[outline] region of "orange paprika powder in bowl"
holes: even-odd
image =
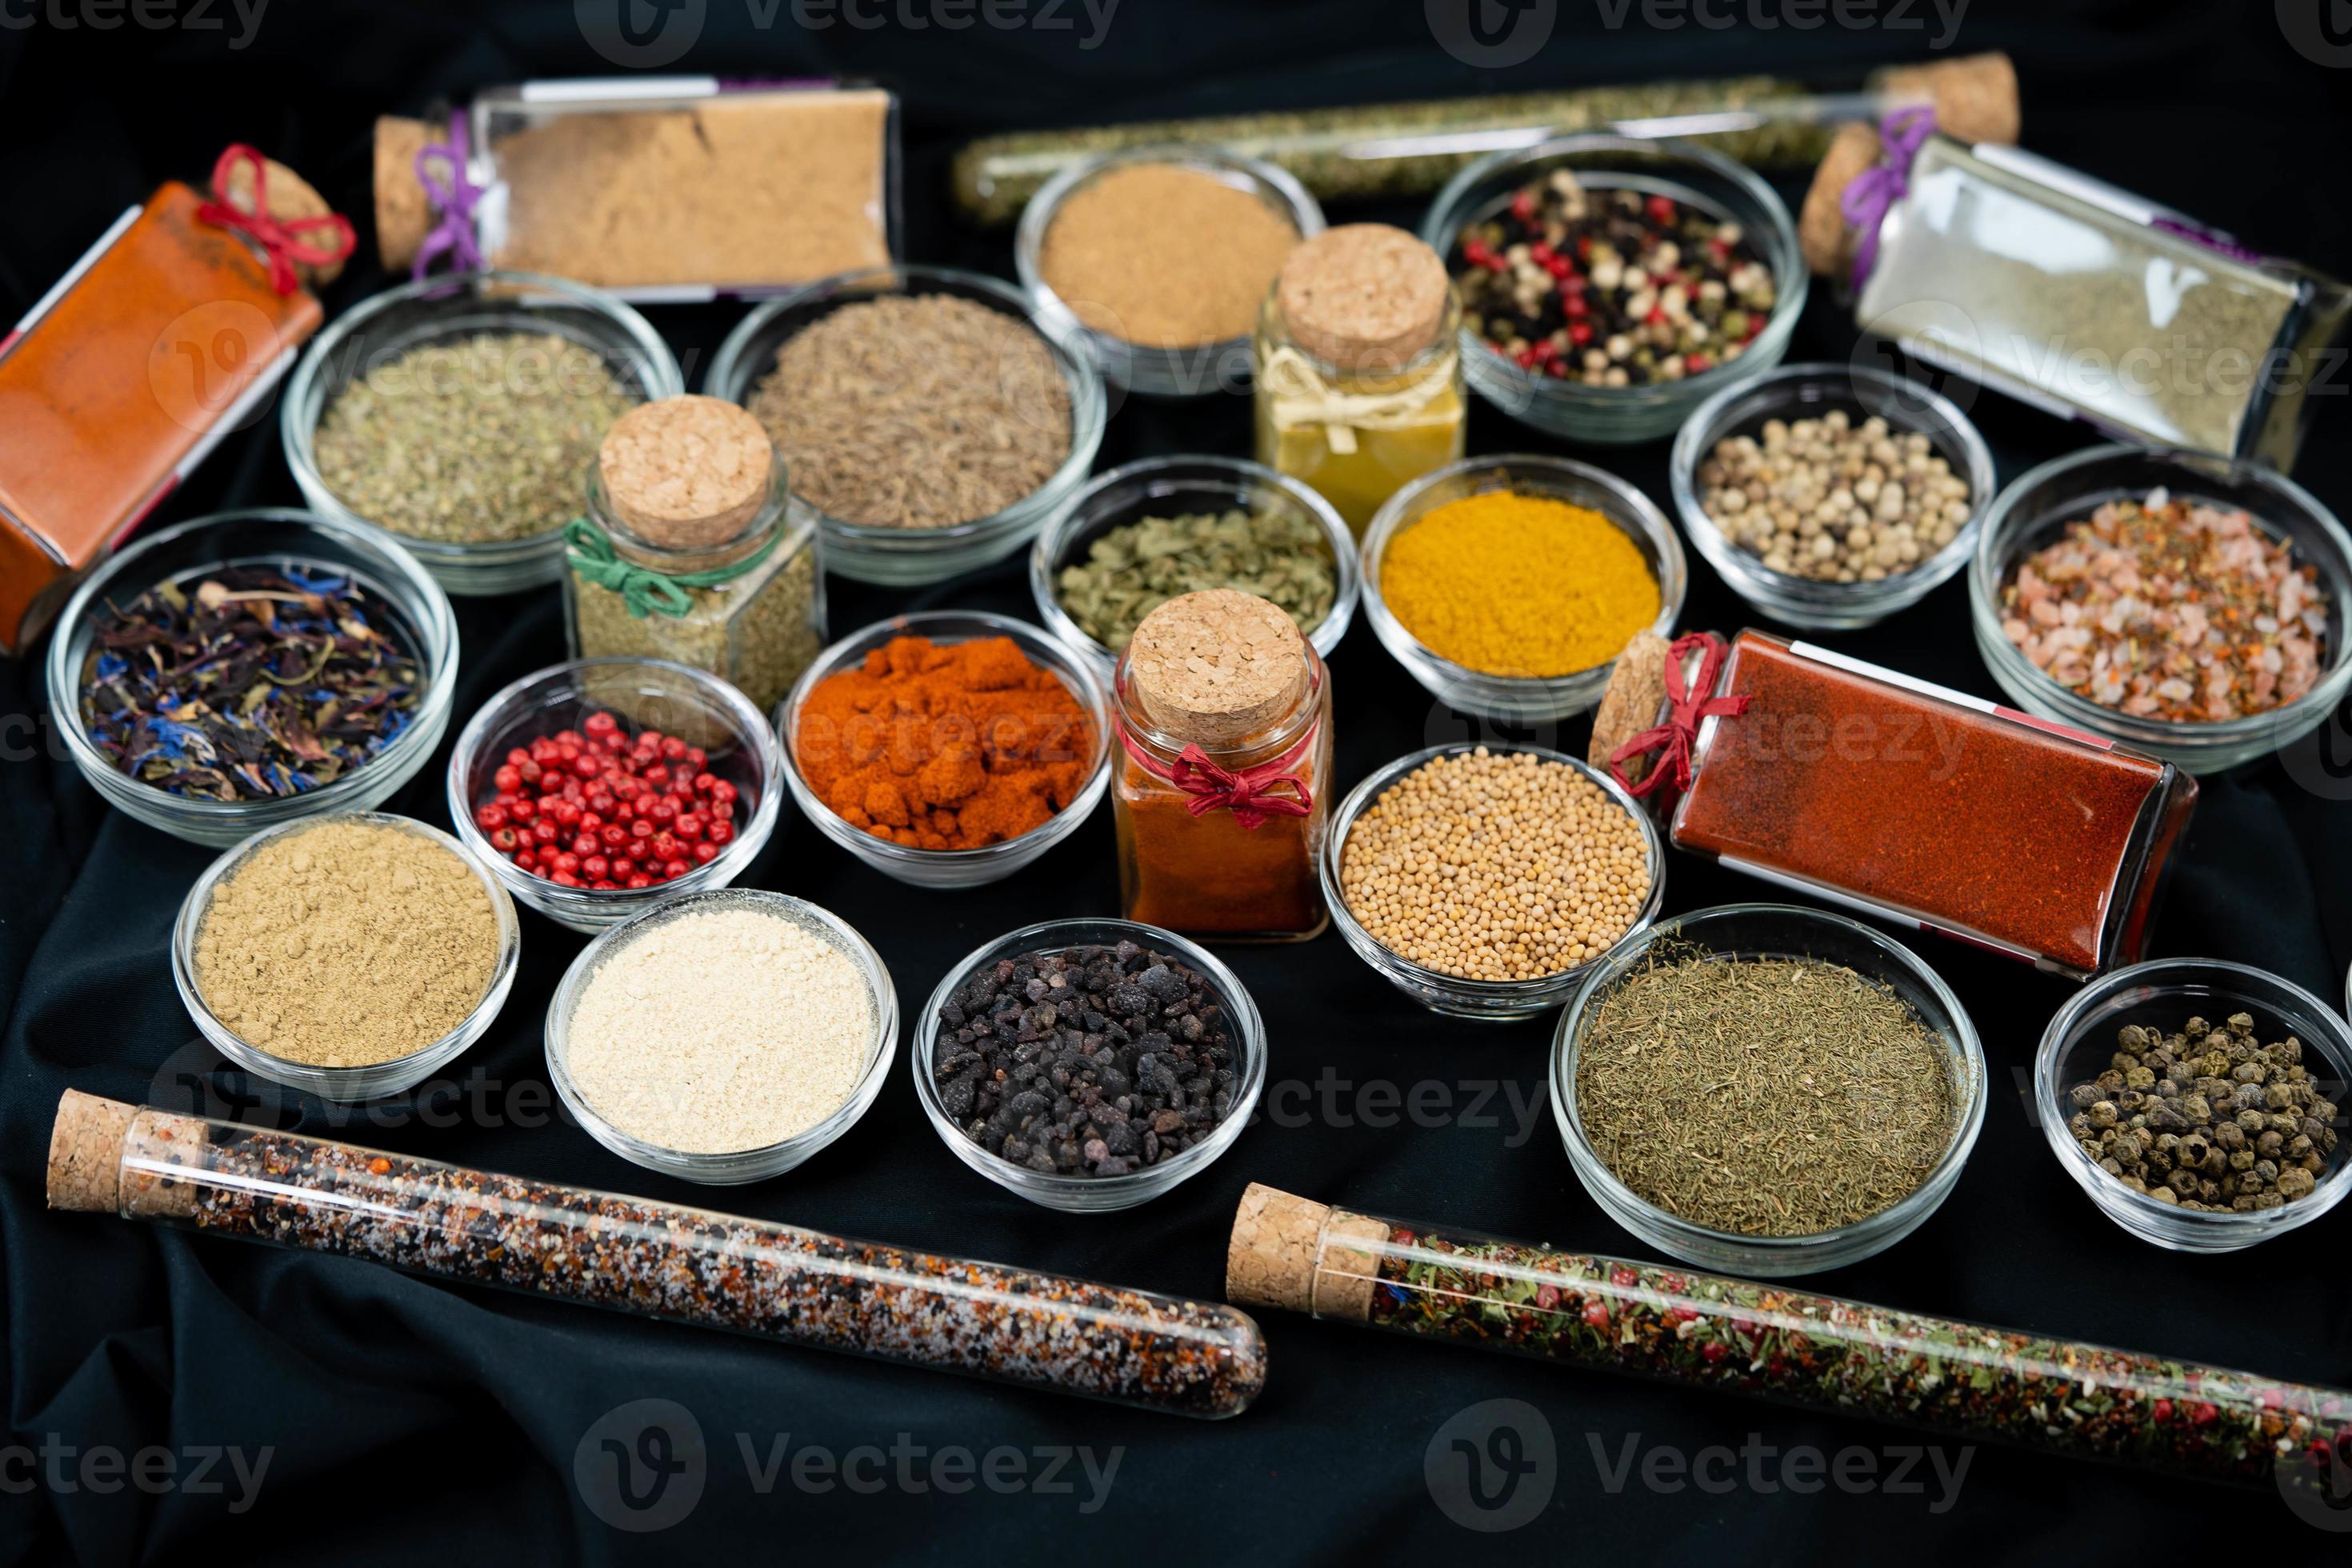
[[[889,875],[921,887],[971,886],[998,879],[1027,864],[1078,827],[1104,792],[1108,777],[1108,726],[1105,694],[1091,669],[1035,626],[979,610],[911,614],[871,626],[828,647],[802,677],[778,712],[789,788],[803,812],[822,833]]]

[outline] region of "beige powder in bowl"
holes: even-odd
[[[875,1007],[866,977],[855,962],[823,934],[789,918],[745,907],[694,910],[652,923],[605,958],[590,977],[567,1023],[563,1066],[583,1100],[613,1127],[639,1141],[680,1152],[719,1154],[763,1148],[807,1131],[850,1099],[874,1049]]]

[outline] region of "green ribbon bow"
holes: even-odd
[[[687,616],[694,605],[690,590],[718,586],[752,571],[772,552],[785,531],[778,528],[761,546],[743,559],[725,566],[700,572],[667,574],[621,559],[607,531],[583,516],[568,523],[564,534],[571,568],[580,579],[620,595],[631,616],[641,619],[656,611],[674,619]]]

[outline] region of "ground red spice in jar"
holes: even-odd
[[[2007,709],[1804,645],[1743,631],[1733,640],[1711,690],[1747,697],[1746,710],[1711,718],[1698,731],[1688,785],[1672,816],[1671,841],[1763,879],[1894,917],[2073,973],[2084,974],[2143,957],[2158,877],[2196,800],[2196,782],[2170,764]]]
[[[474,820],[495,851],[524,870],[565,887],[605,890],[645,888],[675,879],[712,860],[735,838],[737,812],[752,805],[733,783],[710,773],[706,750],[651,729],[632,734],[612,712],[589,713],[578,729],[564,729],[510,750],[493,775],[494,795],[475,806]]]

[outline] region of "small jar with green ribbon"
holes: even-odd
[[[588,477],[586,513],[568,525],[567,628],[574,655],[651,657],[686,664],[728,679],[764,710],[778,704],[824,642],[824,599],[814,516],[791,509],[784,461],[758,421],[739,405],[707,396],[683,395],[642,405],[613,424]]]

